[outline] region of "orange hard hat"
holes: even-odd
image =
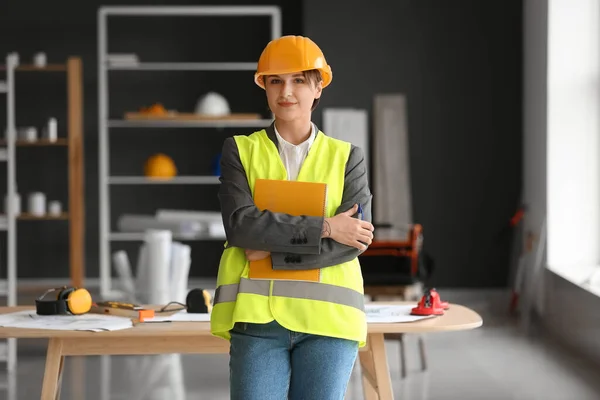
[[[162,179],[171,178],[177,175],[177,169],[173,160],[168,156],[162,153],[158,153],[153,155],[147,159],[144,168],[145,175],[150,178],[157,179]]]
[[[261,55],[258,62],[257,70],[255,74],[255,83],[259,86],[264,89],[264,83],[263,76],[268,75],[284,74],[304,71],[316,69],[320,71],[323,81],[322,85],[325,87],[331,83],[332,77],[332,72],[331,68],[327,63],[321,49],[310,39],[306,37],[289,35],[275,39],[268,43]]]

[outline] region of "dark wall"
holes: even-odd
[[[481,287],[506,285],[511,235],[504,230],[519,201],[521,184],[521,68],[522,63],[521,50],[521,1],[491,2],[472,0],[437,1],[409,0],[373,0],[368,2],[349,0],[341,8],[334,1],[304,0],[304,32],[320,45],[333,69],[334,78],[331,86],[325,89],[320,107],[358,107],[372,111],[373,95],[377,93],[404,93],[407,97],[414,219],[424,226],[425,246],[437,262],[433,283],[438,286]],[[321,112],[316,112],[315,120],[320,124]]]
[[[521,2],[442,1],[374,0],[368,3],[352,0],[345,2],[306,0],[302,2],[280,2],[283,12],[283,33],[307,34],[322,47],[334,71],[334,83],[326,90],[314,120],[320,124],[323,107],[358,107],[370,110],[374,93],[401,92],[407,95],[408,105],[414,218],[425,226],[425,245],[436,261],[435,285],[442,286],[504,286],[507,280],[510,237],[502,233],[519,200],[521,179]],[[37,51],[46,51],[50,62],[63,62],[69,54],[83,57],[85,85],[86,275],[98,277],[98,146],[97,123],[97,9],[100,4],[116,4],[120,2],[12,2],[0,4],[0,56],[16,50],[25,62]],[[265,42],[265,26],[241,20],[236,27],[155,22],[150,27],[140,21],[116,26],[111,41],[116,50],[135,50],[146,58],[196,61],[215,54],[233,60],[239,54],[256,58]],[[147,72],[141,73],[111,73],[111,116],[119,116],[125,111],[159,100],[171,108],[192,109],[199,95],[211,89],[226,93],[236,111],[265,111],[262,92],[251,83],[251,73],[220,74]],[[225,137],[238,131],[206,129],[115,129],[111,131],[111,167],[114,174],[139,174],[146,156],[160,150],[172,155],[183,173],[210,174],[210,163]],[[68,226],[66,222],[19,222],[19,277],[68,277]],[[216,186],[113,186],[112,223],[121,212],[149,213],[160,207],[201,208],[217,210]],[[64,76],[23,74],[18,76],[17,125],[41,125],[50,115],[65,118]],[[41,149],[19,149],[18,185],[23,199],[30,190],[41,190],[66,203],[66,149]],[[192,276],[214,276],[222,242],[192,242]],[[112,249],[136,250],[138,243],[115,242]],[[238,39],[243,45],[228,50],[217,43],[233,44]],[[146,2],[130,0],[127,4],[164,4],[168,1]],[[178,1],[179,5],[204,3],[200,1]],[[227,4],[252,4],[252,1],[232,1]],[[0,111],[0,127],[4,127],[4,113]],[[0,110],[4,110],[5,98],[0,98]],[[0,178],[5,175],[0,164]]]
[[[51,63],[63,62],[71,55],[82,57],[84,72],[84,104],[86,247],[86,276],[97,277],[99,264],[98,141],[97,9],[101,5],[173,4],[168,1],[130,1],[124,2],[110,1],[57,2],[29,1],[3,3],[0,15],[0,56],[16,50],[23,63],[30,63],[34,52],[45,51]],[[256,61],[270,37],[268,19],[250,18],[220,19],[127,19],[110,25],[109,48],[111,52],[136,52],[144,61]],[[226,95],[234,112],[266,112],[264,93],[253,83],[251,71],[225,73],[183,72],[110,72],[110,116],[121,119],[123,113],[159,101],[168,108],[192,112],[198,97],[212,89]],[[157,152],[165,152],[174,159],[181,174],[211,174],[211,161],[220,150],[224,138],[235,133],[247,133],[252,130],[182,129],[110,129],[112,175],[141,175],[146,157]],[[19,221],[18,226],[18,276],[22,278],[68,277],[68,223],[63,221],[33,222]],[[113,228],[120,213],[152,213],[159,208],[174,208],[218,210],[217,186],[136,185],[111,187],[111,220]],[[65,135],[66,107],[65,74],[37,74],[20,72],[17,77],[17,126],[42,126],[50,116],[58,116],[61,135]],[[66,148],[18,148],[18,189],[24,202],[28,192],[39,190],[67,205]],[[215,276],[222,247],[222,241],[192,243],[192,276]],[[283,35],[302,31],[302,2],[262,2],[266,5],[281,5],[283,14]],[[129,249],[134,262],[139,242],[112,242],[112,250]],[[5,126],[5,97],[0,98],[0,128]],[[181,0],[176,5],[214,4],[214,2]],[[0,165],[0,188],[5,188],[5,166]],[[231,1],[227,4],[253,5],[254,1]],[[5,252],[5,241],[0,239],[0,258]],[[2,199],[5,191],[0,189]]]

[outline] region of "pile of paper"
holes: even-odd
[[[170,230],[175,238],[189,239],[202,238],[221,239],[225,239],[225,233],[221,213],[217,211],[167,210],[158,210],[155,215],[137,214],[124,214],[119,217],[117,221],[117,227],[120,232],[139,233],[148,230]]]
[[[218,239],[225,239],[226,237],[222,217],[220,211],[208,211],[186,210],[181,210],[159,209],[156,213],[156,220],[166,223],[177,223],[186,222],[192,224],[200,224],[201,229],[200,234],[206,237]]]
[[[163,316],[159,315],[144,320],[145,323],[164,322],[206,322],[210,321],[210,313],[189,313],[185,310],[181,310],[172,314]]]
[[[161,230],[170,230],[175,236],[183,238],[194,238],[200,236],[203,232],[203,225],[194,221],[166,221],[157,219],[156,215],[136,214],[131,214],[127,213],[119,216],[117,223],[117,228],[120,232],[137,233],[143,232],[148,229]]]
[[[365,309],[368,323],[399,323],[412,322],[433,317],[431,316],[419,316],[411,315],[411,310],[418,305],[416,303],[412,305],[397,305],[389,304],[391,305],[379,304],[366,304]]]
[[[118,53],[112,54],[107,55],[107,65],[114,67],[134,67],[139,65],[139,58],[137,54],[131,53]]]
[[[132,320],[129,318],[98,314],[68,315],[38,315],[35,310],[27,310],[18,312],[0,315],[0,326],[4,327],[34,329],[66,330],[75,331],[92,331],[97,332],[127,329],[132,327]]]
[[[173,240],[172,232],[168,230],[146,230],[144,236],[144,243],[140,246],[138,255],[136,277],[132,272],[128,256],[124,250],[113,253],[113,263],[121,284],[122,289],[126,292],[129,301],[140,304],[167,304],[174,301],[184,303],[188,289],[189,270],[191,263],[191,247]]]

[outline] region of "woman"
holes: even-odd
[[[332,73],[319,47],[307,37],[285,36],[270,42],[261,54],[255,76],[255,83],[265,90],[268,104],[276,119],[271,126],[248,136],[236,136],[226,139],[222,151],[219,199],[227,237],[227,244],[221,259],[211,320],[211,333],[230,340],[230,378],[232,399],[265,400],[271,399],[324,400],[343,399],[358,350],[366,341],[366,318],[364,312],[362,275],[357,257],[372,242],[371,195],[368,185],[367,170],[362,150],[348,143],[325,136],[311,121],[311,113],[318,103],[323,89],[331,83]],[[259,210],[252,201],[255,179],[283,179],[327,183],[326,217],[295,216]],[[320,282],[248,279],[248,262],[271,256],[273,269],[320,269]],[[362,218],[357,218],[360,205]]]

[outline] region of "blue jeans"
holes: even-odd
[[[266,324],[236,323],[231,332],[230,361],[230,387],[232,400],[343,400],[347,386],[358,353],[358,342],[342,339],[300,333],[289,331],[274,321]]]

